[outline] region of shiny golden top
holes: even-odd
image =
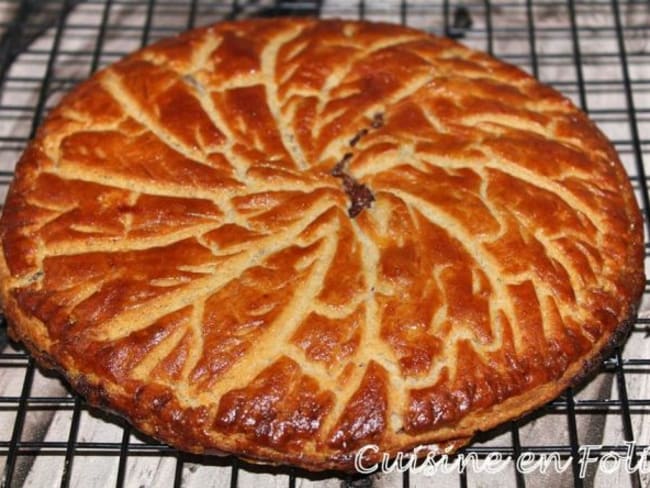
[[[24,342],[44,364],[57,368],[92,402],[119,412],[143,431],[188,451],[228,451],[264,462],[288,463],[312,469],[350,469],[355,450],[370,442],[391,453],[423,443],[451,452],[475,434],[550,400],[587,371],[623,333],[643,287],[641,218],[628,181],[611,144],[572,103],[516,68],[447,40],[393,25],[338,21],[278,19],[224,23],[192,31],[141,50],[83,82],[53,111],[21,159],[0,224],[4,260],[0,291],[13,336]]]

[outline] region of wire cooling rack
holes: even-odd
[[[570,97],[590,115],[614,143],[629,174],[648,225],[650,217],[646,163],[650,158],[650,5],[648,1],[585,0],[545,1],[520,0],[406,1],[240,1],[224,2],[165,0],[0,1],[0,201],[4,200],[15,162],[40,121],[64,93],[95,70],[148,43],[197,25],[249,16],[305,15],[391,21],[458,38],[469,46],[487,51],[523,68]],[[469,463],[464,470],[438,473],[397,472],[345,478],[331,473],[315,475],[287,468],[256,467],[231,458],[190,456],[133,433],[124,422],[88,407],[81,398],[71,395],[57,378],[39,370],[21,347],[7,341],[4,325],[0,326],[0,466],[3,486],[156,486],[326,487],[461,486],[648,486],[650,465],[629,473],[624,463],[641,467],[650,440],[650,301],[647,292],[627,346],[605,361],[599,374],[579,391],[570,391],[531,415],[486,434],[462,452],[483,459],[499,454],[505,461],[497,473],[482,472],[479,465]],[[556,459],[562,463],[525,473],[513,462],[525,455],[535,460]]]

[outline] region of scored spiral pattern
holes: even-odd
[[[355,22],[276,19],[217,24],[157,43],[130,56],[82,83],[52,112],[19,163],[2,218],[4,265],[1,293],[13,336],[23,341],[44,364],[57,368],[91,401],[116,410],[146,432],[189,451],[224,450],[264,461],[287,462],[312,469],[349,468],[355,448],[374,442],[390,453],[425,442],[452,451],[476,433],[548,401],[584,372],[623,331],[643,284],[641,218],[624,172],[609,142],[570,102],[517,69],[450,41],[398,26]]]

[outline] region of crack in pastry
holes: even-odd
[[[358,182],[346,172],[346,165],[352,157],[352,153],[346,153],[342,159],[337,163],[331,171],[331,175],[342,180],[344,190],[350,201],[350,205],[348,209],[348,214],[350,218],[354,218],[361,213],[362,210],[370,207],[375,198],[369,188],[364,184]]]
[[[358,182],[353,178],[344,172],[341,176],[343,183],[343,187],[351,202],[348,212],[349,218],[354,218],[360,214],[363,209],[370,208],[371,204],[375,200],[374,196],[368,187],[364,184]]]
[[[371,206],[375,198],[370,189],[365,184],[360,183],[346,172],[346,167],[348,163],[353,157],[353,153],[348,152],[344,154],[343,158],[335,165],[331,171],[332,176],[342,179],[343,187],[351,202],[348,211],[349,218],[354,218],[361,213],[362,210]],[[353,149],[369,131],[369,128],[363,128],[355,134],[348,144]],[[372,117],[371,128],[376,129],[380,128],[383,124],[383,114],[377,113]]]

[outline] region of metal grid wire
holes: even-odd
[[[99,68],[148,43],[197,25],[249,16],[307,15],[393,21],[460,39],[469,46],[484,50],[523,68],[567,95],[588,113],[614,143],[629,174],[645,216],[646,228],[650,220],[647,171],[643,160],[650,160],[650,5],[647,1],[573,0],[534,2],[530,0],[463,0],[463,4],[446,1],[239,1],[225,2],[165,0],[0,1],[0,201],[4,199],[15,161],[47,111],[74,85]],[[331,473],[315,475],[293,469],[255,467],[234,459],[187,455],[132,432],[128,424],[88,407],[81,398],[70,394],[55,377],[39,370],[20,346],[7,341],[4,325],[0,327],[0,466],[4,466],[1,484],[8,486],[392,486],[647,486],[648,475],[619,471],[606,476],[593,465],[580,477],[581,446],[602,445],[590,453],[602,459],[612,452],[626,453],[626,441],[635,441],[635,462],[650,442],[650,317],[650,293],[646,293],[628,344],[605,361],[598,376],[579,391],[570,391],[531,415],[486,434],[463,451],[484,458],[492,453],[515,457],[526,451],[538,457],[557,452],[571,466],[565,473],[519,473],[510,462],[507,470],[491,476],[471,470],[432,477],[405,472],[371,476],[341,477]]]

